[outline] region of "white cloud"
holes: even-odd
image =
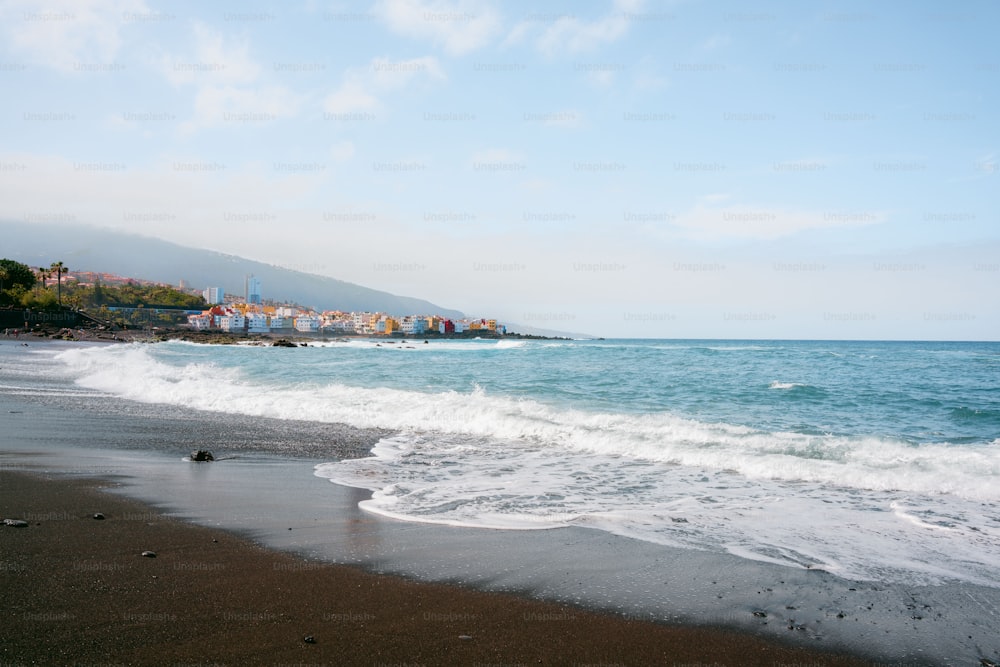
[[[587,52],[617,41],[626,35],[631,23],[628,14],[633,13],[640,9],[643,3],[638,0],[617,0],[609,13],[598,19],[589,21],[570,15],[560,17],[547,27],[538,38],[536,44],[538,49],[543,53],[550,56],[564,52],[573,53]],[[524,30],[524,24],[518,24],[512,33]]]
[[[451,54],[460,55],[485,47],[499,31],[501,21],[498,12],[489,4],[481,0],[381,0],[375,4],[374,12],[392,31],[398,34],[419,39],[429,40]]]
[[[65,72],[72,72],[80,64],[109,64],[114,62],[122,43],[122,32],[128,26],[123,20],[124,15],[145,13],[149,11],[143,0],[48,0],[44,2],[9,0],[0,5],[0,23],[10,49],[35,64]]]
[[[206,83],[225,84],[251,84],[258,80],[263,69],[252,59],[248,40],[228,40],[223,34],[199,22],[193,25],[194,43],[193,53],[188,54],[163,56],[160,60],[161,71],[172,84],[179,85]]]
[[[194,86],[196,90],[193,97],[194,117],[181,125],[182,132],[188,133],[207,127],[225,124],[242,124],[251,126],[297,115],[306,97],[294,93],[285,86],[260,82],[264,69],[251,57],[249,41],[242,39],[231,39],[202,23],[195,23],[193,27],[194,46],[190,53],[165,55],[160,58],[161,71],[169,82],[179,87]]]
[[[323,104],[325,112],[337,114],[375,111],[381,108],[379,96],[400,90],[413,85],[445,80],[446,76],[436,58],[428,56],[409,60],[393,61],[387,58],[374,58],[367,67],[350,69],[345,74],[341,85],[326,97]]]
[[[882,223],[888,218],[884,213],[871,211],[833,210],[820,212],[814,211],[801,211],[774,207],[732,204],[725,206],[714,205],[731,199],[728,195],[716,194],[705,198],[691,210],[678,216],[671,225],[686,237],[701,241],[736,240],[768,240],[792,235],[803,231],[819,229],[857,227]]]

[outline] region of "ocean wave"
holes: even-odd
[[[786,390],[798,388],[803,388],[809,386],[801,383],[773,381],[769,386],[770,389],[775,389]]]
[[[664,465],[735,471],[748,478],[826,483],[856,488],[954,494],[966,498],[993,500],[1000,498],[996,478],[1000,473],[1000,453],[994,448],[930,443],[917,445],[879,436],[812,435],[787,431],[769,431],[731,424],[704,422],[664,412],[624,414],[557,408],[532,399],[493,395],[479,385],[470,391],[425,391],[347,386],[332,379],[320,385],[276,372],[264,379],[254,379],[238,367],[222,367],[207,361],[173,365],[156,359],[145,346],[117,346],[112,348],[74,349],[60,355],[79,385],[136,401],[285,419],[346,423],[353,426],[467,437],[479,447],[508,448],[519,442],[537,450],[586,455],[593,454]]]
[[[659,544],[721,551],[796,568],[823,569],[849,578],[927,582],[959,580],[997,586],[1000,569],[1000,437],[971,444],[913,443],[877,434],[840,435],[764,428],[679,416],[659,406],[641,414],[618,413],[607,407],[581,409],[579,403],[549,404],[544,391],[506,396],[492,391],[490,365],[509,375],[512,360],[522,359],[530,370],[534,354],[500,352],[482,357],[457,356],[461,365],[474,358],[476,372],[462,375],[463,389],[442,390],[420,382],[423,371],[436,372],[440,358],[386,355],[377,350],[332,349],[273,354],[271,350],[134,345],[101,348],[75,348],[58,354],[57,377],[75,380],[77,387],[132,400],[232,413],[390,429],[396,433],[377,442],[369,457],[319,464],[314,473],[339,484],[368,489],[372,496],[360,504],[365,510],[406,521],[510,529],[538,529],[578,525]],[[805,370],[781,368],[759,378],[748,389],[780,406],[811,405],[819,401],[797,400],[799,392],[823,390],[790,380],[814,377]],[[376,384],[401,372],[415,382],[402,388],[347,385],[365,373],[376,375]],[[495,342],[461,343],[468,349],[495,349]],[[783,387],[765,391],[774,377]],[[543,345],[530,342],[524,347],[537,351]]]
[[[890,491],[859,493],[847,487],[770,479],[753,481],[730,470],[644,464],[596,452],[571,456],[517,442],[497,447],[488,440],[435,434],[402,434],[381,440],[373,450],[373,457],[316,465],[315,474],[336,483],[371,490],[371,498],[360,503],[363,510],[400,520],[456,526],[529,530],[570,526],[588,527],[644,541],[685,548],[725,551],[739,556],[797,568],[826,570],[848,578],[932,583],[958,579],[995,587],[1000,559],[1000,520],[987,504],[943,495],[924,496]],[[933,529],[934,540],[925,537]]]

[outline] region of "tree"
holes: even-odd
[[[105,300],[104,291],[99,278],[94,283],[92,295],[92,302],[94,306],[100,307],[104,305]]]
[[[68,270],[62,261],[52,263],[50,270],[52,274],[55,274],[57,281],[57,301],[59,306],[62,307],[61,284],[62,275],[68,272]]]
[[[32,269],[27,265],[6,258],[0,260],[0,303],[14,303],[19,300],[20,296],[35,286],[37,279]]]

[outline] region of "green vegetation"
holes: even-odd
[[[37,277],[34,271],[27,265],[8,259],[0,259],[0,306],[13,305],[20,305],[24,297],[31,293],[37,282]]]
[[[63,285],[64,299],[65,303],[84,310],[103,307],[115,307],[174,308],[194,310],[207,308],[207,304],[202,297],[185,293],[168,286],[131,283],[117,286],[108,286],[98,283],[92,286],[80,286],[73,284]]]
[[[208,306],[202,297],[185,293],[168,286],[140,284],[133,282],[122,285],[109,286],[98,283],[91,286],[81,286],[72,281],[59,280],[51,287],[44,284],[46,279],[65,275],[68,270],[61,261],[52,263],[49,268],[41,267],[36,270],[24,264],[3,258],[0,262],[0,306],[21,306],[41,310],[54,310],[64,305],[88,311],[109,313],[108,308],[171,309],[202,309]]]

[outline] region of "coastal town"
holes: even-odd
[[[453,319],[428,314],[393,314],[381,312],[332,310],[320,311],[295,305],[266,302],[261,298],[261,281],[251,275],[246,278],[243,298],[225,294],[220,287],[205,288],[201,295],[210,307],[198,313],[190,313],[187,318],[188,324],[193,331],[215,330],[230,333],[264,334],[269,333],[284,333],[381,336],[418,335],[504,335],[507,329],[495,319]]]
[[[300,337],[353,336],[394,337],[417,336],[466,337],[499,337],[507,334],[507,327],[493,318],[450,318],[438,314],[392,313],[377,311],[320,310],[295,303],[264,299],[261,280],[253,275],[245,275],[243,294],[234,294],[214,286],[199,290],[182,281],[176,286],[101,272],[68,270],[60,262],[39,270],[4,259],[11,269],[18,268],[26,287],[19,291],[23,305],[32,310],[27,316],[8,312],[10,324],[23,323],[26,330],[42,324],[79,323],[83,317],[95,324],[107,323],[107,328],[140,329],[179,333],[189,332],[196,335],[215,334],[227,338],[269,334]]]

